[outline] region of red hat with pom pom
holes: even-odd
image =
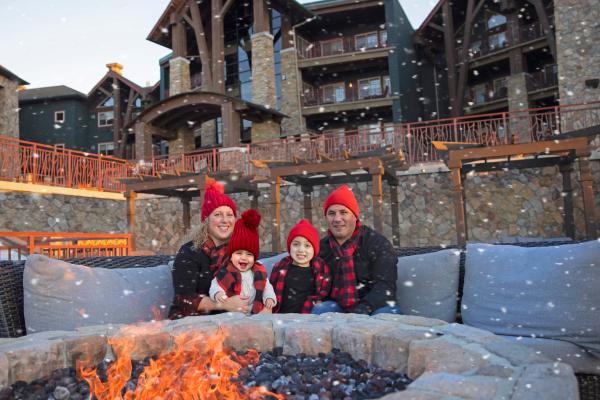
[[[245,250],[252,253],[257,260],[259,256],[259,239],[258,228],[261,218],[261,216],[259,212],[253,209],[249,209],[242,214],[241,218],[236,221],[228,246],[228,252],[230,257],[236,250]]]
[[[302,219],[290,230],[287,241],[287,248],[289,253],[290,249],[291,243],[295,237],[299,236],[303,237],[310,242],[313,247],[315,257],[319,253],[320,245],[319,239],[319,235],[317,230],[307,219]]]
[[[226,206],[232,209],[234,216],[236,216],[236,206],[233,200],[228,196],[224,194],[224,186],[213,179],[207,178],[205,186],[205,191],[204,200],[201,209],[201,221],[205,221],[208,216],[217,208],[221,206]]]

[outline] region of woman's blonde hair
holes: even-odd
[[[193,247],[196,249],[201,249],[203,244],[209,238],[208,231],[208,225],[207,220],[199,224],[189,231],[187,235],[185,236],[184,243],[191,241],[193,242]]]

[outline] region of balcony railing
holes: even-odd
[[[21,260],[32,254],[40,254],[55,258],[63,259],[96,256],[123,256],[130,255],[132,251],[131,244],[132,234],[80,233],[50,232],[0,232],[0,259]]]
[[[527,75],[527,87],[528,91],[531,91],[545,89],[557,86],[558,84],[558,76],[545,70],[542,70],[531,73]]]
[[[484,105],[491,102],[501,100],[507,99],[508,95],[508,91],[507,87],[503,86],[495,90],[492,85],[488,85],[484,91],[476,94],[469,90],[465,97],[467,105],[471,107]]]
[[[387,30],[378,30],[349,36],[344,36],[327,40],[311,42],[299,36],[297,38],[297,46],[299,57],[305,59],[346,54],[361,51],[367,51],[375,49],[387,47]],[[372,32],[372,37],[368,39],[363,37]]]
[[[358,93],[355,91],[347,91],[342,95],[337,93],[329,95],[324,93],[322,88],[310,90],[303,95],[303,106],[308,107],[322,105],[331,105],[379,99],[383,99],[391,97],[389,88],[385,87],[382,92],[381,88],[378,90],[360,90],[359,85],[355,82],[352,83],[358,88]]]

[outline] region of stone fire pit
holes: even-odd
[[[346,314],[300,315],[295,314],[246,316],[231,313],[204,317],[191,317],[175,321],[139,324],[137,329],[129,334],[136,336],[132,357],[138,360],[156,354],[172,345],[174,337],[183,333],[214,334],[221,330],[227,337],[225,344],[237,350],[255,349],[260,352],[283,346],[284,354],[305,353],[309,355],[328,352],[335,348],[350,353],[354,359],[363,359],[377,366],[406,373],[414,382],[404,391],[385,396],[385,399],[414,399],[429,400],[446,398],[463,399],[578,399],[576,378],[570,366],[551,361],[526,347],[508,341],[488,332],[458,324],[448,324],[443,321],[412,316],[382,315],[372,317]],[[74,366],[76,360],[86,357],[97,364],[113,354],[108,342],[109,337],[123,335],[121,326],[92,326],[69,332],[44,332],[14,339],[0,339],[0,389],[20,380],[29,381],[44,377],[56,369]]]

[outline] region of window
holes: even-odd
[[[481,47],[482,43],[481,40],[473,41],[469,49],[469,53],[470,57],[472,57],[477,56],[481,54]]]
[[[388,76],[384,76],[383,79],[383,85],[384,91],[383,95],[387,97],[387,96],[391,96],[391,84],[390,77]]]
[[[494,80],[493,83],[493,98],[496,99],[503,98],[507,97],[507,85],[508,81],[506,77],[502,77],[504,78],[499,78]]]
[[[489,36],[488,41],[488,42],[490,49],[498,49],[503,47],[508,44],[507,39],[506,32],[499,32],[501,33],[494,34]]]
[[[490,30],[499,27],[503,25],[506,25],[507,21],[507,18],[503,15],[499,14],[495,14],[488,17],[487,24],[487,29]]]
[[[355,35],[355,45],[357,50],[364,49],[368,49],[378,47],[378,36],[377,32],[366,33],[368,34]]]
[[[332,84],[323,86],[322,91],[323,89],[323,103],[337,103],[345,101],[345,85],[342,81],[341,83]]]
[[[321,42],[321,48],[322,56],[326,56],[330,55],[343,53],[343,40],[341,38],[337,39],[329,40]]]
[[[114,115],[113,111],[105,111],[103,112],[98,112],[98,127],[112,126],[113,124]]]
[[[57,123],[64,123],[65,121],[65,111],[63,110],[59,111],[55,111],[54,114],[54,122]]]
[[[303,84],[303,89],[304,105],[308,106],[317,104],[317,97],[315,88],[311,85],[303,81],[302,86]]]
[[[387,32],[388,31],[384,30],[380,32],[380,43],[381,47],[386,47],[387,45]]]
[[[112,107],[114,105],[114,101],[112,97],[108,97],[104,102],[100,104],[100,107]]]
[[[104,142],[102,143],[98,143],[98,154],[100,154],[109,156],[114,154],[114,142]]]
[[[379,77],[374,77],[372,78],[363,79],[358,81],[359,89],[359,99],[363,99],[370,98],[377,96],[381,96],[382,92],[381,87],[381,82]]]

